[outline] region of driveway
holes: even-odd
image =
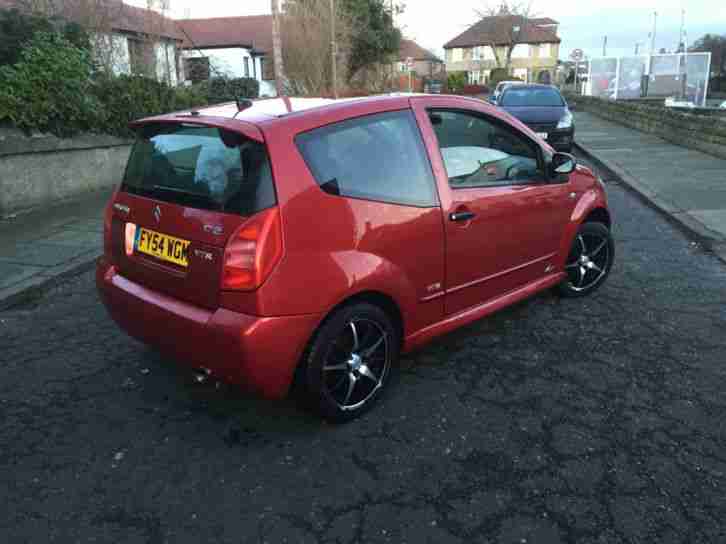
[[[590,299],[562,300],[548,292],[439,340],[406,359],[401,379],[382,404],[362,419],[344,426],[330,426],[297,409],[292,402],[272,403],[248,398],[235,390],[193,385],[175,365],[119,332],[99,303],[90,272],[55,289],[33,304],[0,314],[0,542],[220,543],[477,542],[525,543],[724,542],[726,531],[726,268],[616,183],[608,186],[616,223],[617,260],[609,282]]]

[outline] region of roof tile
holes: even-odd
[[[557,43],[561,41],[554,30],[546,25],[556,25],[557,21],[547,18],[537,18],[529,19],[516,15],[501,15],[499,16],[485,17],[461,34],[445,44],[444,49],[476,46],[494,43],[498,45],[508,45],[512,43],[511,34],[511,28],[515,26],[522,26],[522,31],[517,43]]]

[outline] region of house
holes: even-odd
[[[139,74],[149,76],[175,86],[182,79],[181,68],[177,51],[182,42],[182,36],[173,20],[156,11],[129,5],[119,0],[96,0],[92,3],[85,0],[64,0],[60,2],[38,3],[35,10],[47,16],[56,16],[79,23],[89,31],[95,60],[100,67],[116,75],[125,74]],[[27,11],[34,9],[30,3],[19,0],[0,0],[0,8]]]
[[[178,26],[184,38],[181,45],[187,81],[195,82],[217,76],[255,78],[260,84],[260,96],[276,96],[272,55],[272,15],[267,15],[253,16],[223,17],[215,18],[178,20]]]
[[[558,22],[549,18],[526,18],[520,15],[502,14],[484,18],[450,41],[444,46],[447,72],[466,72],[470,84],[484,84],[488,82],[492,70],[499,67],[505,68],[508,49],[514,45],[511,54],[510,71],[511,75],[528,82],[551,83],[556,73],[559,54],[560,39],[557,34]]]
[[[444,71],[444,61],[412,40],[406,39],[401,39],[401,43],[399,53],[395,67],[398,72],[403,73],[409,72],[405,62],[409,59],[413,60],[413,71],[419,77],[433,78],[435,74],[439,74]]]

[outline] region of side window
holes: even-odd
[[[341,122],[304,133],[296,137],[296,144],[317,182],[325,191],[336,195],[422,207],[430,207],[438,205],[433,176],[427,154],[417,125],[412,113],[408,110],[372,115]]]
[[[449,179],[450,186],[454,189],[463,188],[527,184],[542,178],[538,165],[537,147],[535,143],[506,126],[471,113],[443,110],[429,110],[429,117],[436,135]]]

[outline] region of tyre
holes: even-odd
[[[574,241],[566,262],[565,269],[567,277],[558,287],[560,294],[567,297],[579,297],[589,295],[603,284],[610,272],[614,257],[614,242],[609,228],[602,223],[589,222],[582,224]]]
[[[359,417],[376,403],[392,380],[397,369],[400,346],[399,332],[385,312],[377,306],[366,303],[357,303],[339,309],[326,319],[313,338],[304,355],[297,372],[297,389],[301,393],[306,404],[330,422],[344,422]]]

